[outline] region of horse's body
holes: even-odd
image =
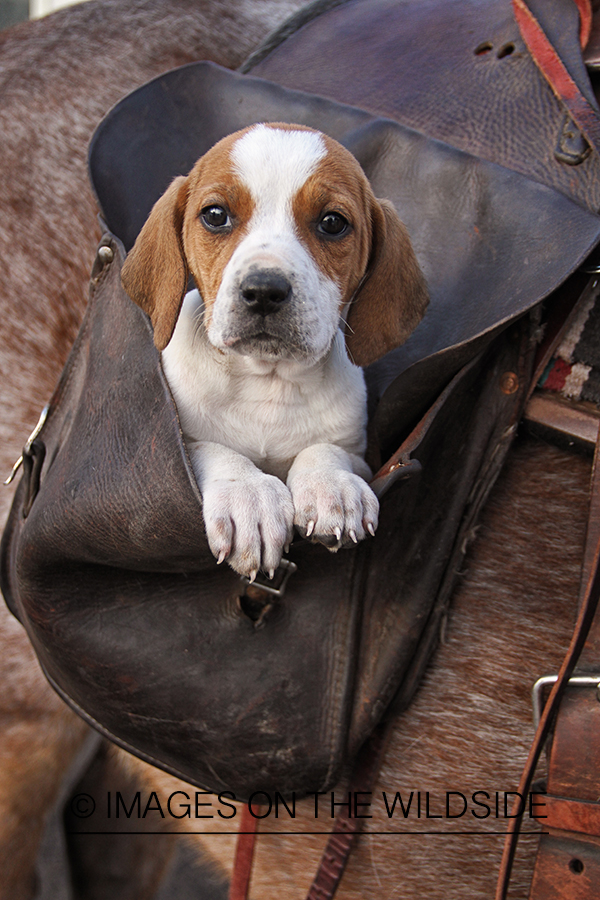
[[[502,844],[503,819],[476,820],[470,812],[461,819],[387,818],[381,793],[430,792],[430,814],[441,812],[447,791],[502,793],[515,790],[532,733],[529,691],[537,677],[557,670],[574,618],[586,515],[589,460],[525,439],[517,443],[486,510],[451,609],[440,646],[412,706],[396,722],[370,810],[373,816],[352,856],[340,890],[339,898],[490,898]],[[52,389],[81,319],[98,230],[85,167],[86,145],[99,118],[120,96],[167,68],[204,57],[235,68],[270,29],[301,3],[290,0],[180,2],[93,0],[88,4],[0,34],[0,98],[2,178],[0,185],[0,294],[3,334],[1,350],[3,391],[0,464],[7,474]],[[89,730],[54,694],[43,679],[21,626],[0,607],[0,898],[27,900],[33,896],[33,866],[46,813],[55,800],[63,776]],[[259,836],[251,896],[266,898],[302,898],[315,871],[324,840],[321,836]],[[204,819],[205,833],[195,838],[227,875],[232,863],[236,820]],[[302,802],[297,819],[264,820],[264,831],[327,831],[328,813],[315,821],[313,801]],[[117,754],[150,791],[169,794],[182,785],[152,768]],[[524,837],[515,870],[515,897],[526,897],[536,837]],[[4,519],[12,493],[7,488],[0,494]],[[197,822],[181,819],[178,827],[201,831]],[[139,884],[130,897],[151,896]],[[457,835],[459,830],[479,832],[477,836]],[[211,830],[230,831],[232,836],[210,834]],[[450,832],[417,836],[414,831]],[[406,835],[376,833],[406,830]]]

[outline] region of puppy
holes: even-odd
[[[260,569],[272,577],[295,526],[299,533],[335,550],[376,532],[379,503],[366,481],[372,475],[363,458],[366,446],[366,391],[361,367],[403,342],[423,316],[428,295],[405,229],[390,204],[376,199],[356,159],[336,141],[304,126],[258,124],[223,139],[198,161],[187,177],[178,177],[155,205],[125,263],[121,277],[127,293],[152,319],[154,337],[180,416],[183,433],[201,494],[208,542],[213,555],[253,581]],[[185,295],[190,272],[198,288]]]

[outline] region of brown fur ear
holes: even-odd
[[[405,226],[400,220],[390,201],[373,199],[371,212],[373,232],[371,256],[366,276],[353,299],[348,312],[346,342],[350,357],[356,365],[365,366],[375,361],[405,341],[423,317],[429,300],[426,284],[415,255]]]
[[[187,199],[188,179],[179,175],[155,204],[124,264],[121,275],[122,284],[128,294],[150,317],[154,331],[154,343],[159,351],[164,349],[171,339],[187,287],[189,272],[182,244],[182,229]]]

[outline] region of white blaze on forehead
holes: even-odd
[[[316,168],[319,162],[328,153],[322,134],[309,131],[291,131],[269,127],[261,124],[255,126],[232,145],[231,157],[236,172],[250,192],[257,206],[273,211],[283,203],[288,209],[293,198]]]

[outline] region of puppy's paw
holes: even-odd
[[[260,569],[271,576],[279,565],[284,547],[291,542],[293,535],[293,505],[290,491],[281,480],[273,476],[258,472],[250,477],[226,479],[221,478],[208,482],[203,488],[203,502],[204,518],[208,541],[211,551],[219,563],[226,560],[235,571],[253,580]]]
[[[294,524],[302,536],[321,543],[333,551],[357,543],[369,534],[374,535],[378,522],[379,504],[377,498],[366,482],[359,476],[344,470],[330,472],[308,471],[296,474],[288,481],[294,505]]]

